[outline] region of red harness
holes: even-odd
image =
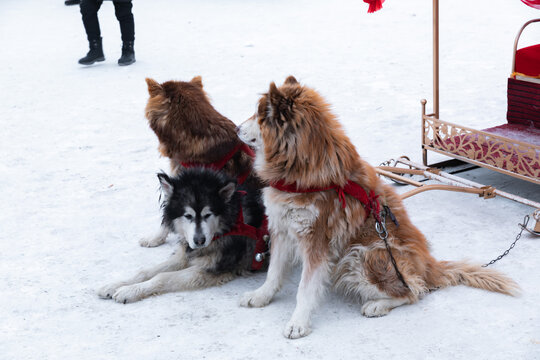
[[[181,162],[181,165],[185,167],[185,168],[198,167],[200,166],[213,169],[217,171],[222,170],[226,164],[238,151],[242,151],[249,156],[253,158],[256,156],[253,151],[246,143],[241,142],[237,145],[228,153],[220,160],[216,162],[206,164],[200,163],[193,163],[191,162],[187,163]],[[237,180],[239,184],[243,184],[244,182],[251,173],[251,169],[238,176]]]
[[[316,188],[298,189],[296,183],[286,185],[283,180],[278,181],[270,186],[279,190],[291,193],[307,193],[334,190],[338,193],[338,196],[343,208],[346,208],[346,201],[345,194],[352,196],[362,203],[366,212],[366,219],[372,213],[376,222],[375,228],[379,236],[384,242],[397,276],[406,288],[409,289],[409,287],[403,276],[400,272],[387,240],[388,234],[386,229],[384,217],[388,214],[397,227],[399,223],[388,206],[384,206],[383,216],[381,219],[381,211],[380,204],[378,199],[379,195],[375,195],[374,191],[370,189],[369,193],[360,185],[350,180],[342,187],[334,185],[324,188]]]
[[[281,191],[292,193],[308,193],[325,191],[330,190],[335,190],[338,194],[338,196],[343,208],[346,208],[346,202],[345,193],[359,200],[363,205],[366,212],[366,219],[372,213],[376,220],[379,222],[381,221],[380,214],[380,204],[378,199],[379,195],[375,195],[374,191],[372,190],[368,193],[365,189],[358,184],[350,180],[342,187],[336,185],[332,185],[325,188],[312,188],[298,189],[296,183],[286,185],[284,180],[279,180],[279,181],[271,184],[271,187]]]
[[[268,235],[268,224],[267,217],[264,216],[263,222],[259,228],[249,225],[244,222],[243,211],[241,206],[240,206],[236,222],[233,228],[228,232],[214,237],[213,241],[222,237],[235,235],[248,237],[256,241],[252,263],[252,270],[260,270],[263,264],[263,261],[256,261],[256,255],[260,253],[264,253],[268,251],[268,244],[264,239],[265,235]],[[239,191],[243,195],[247,194],[243,191]]]

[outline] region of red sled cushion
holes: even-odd
[[[540,76],[540,44],[535,45],[519,49],[516,53],[515,64],[515,72],[523,74],[529,76],[536,77]]]

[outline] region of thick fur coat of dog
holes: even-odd
[[[328,285],[363,302],[361,313],[368,317],[383,316],[397,306],[415,303],[430,290],[460,284],[510,295],[516,294],[519,288],[511,279],[493,270],[464,262],[437,261],[430,254],[426,238],[411,222],[399,196],[378,178],[375,169],[361,159],[327,104],[316,91],[300,84],[291,75],[279,89],[272,83],[268,92],[261,97],[256,114],[241,125],[239,131],[239,137],[256,149],[255,172],[271,186],[263,190],[272,242],[270,263],[265,283],[258,289],[243,296],[241,306],[260,307],[267,305],[280,288],[292,260],[299,260],[303,266],[297,297],[297,305],[284,331],[285,337],[297,339],[310,333],[310,316]],[[373,192],[380,204],[388,206],[397,219],[396,223],[386,221],[390,253],[375,228],[376,220],[357,199],[335,189],[343,189],[350,179],[368,193]],[[276,184],[296,188],[297,192],[280,190]],[[391,253],[395,259],[396,267],[391,263]]]
[[[231,158],[218,170],[222,170],[234,177],[250,174],[253,164],[253,158],[243,151],[234,151],[242,143],[237,136],[235,124],[217,111],[211,104],[204,90],[201,77],[197,76],[188,82],[178,81],[168,81],[161,84],[150,78],[146,79],[148,87],[149,97],[145,112],[150,126],[159,139],[159,152],[170,159],[171,174],[176,175],[183,169],[185,164],[192,164],[206,166],[210,166],[221,160],[228,154],[232,154]],[[158,246],[164,243],[168,234],[167,227],[163,226],[156,235],[141,240],[140,245],[149,247]],[[262,187],[258,179],[254,175],[249,175],[246,180],[247,184],[256,187]]]
[[[112,298],[119,303],[129,303],[140,300],[153,294],[196,289],[223,284],[237,277],[251,273],[256,240],[247,236],[226,234],[237,225],[239,211],[242,210],[244,223],[259,228],[263,222],[264,212],[260,191],[236,185],[236,179],[210,169],[198,168],[192,168],[182,171],[177,177],[170,177],[163,173],[158,175],[164,196],[163,211],[163,224],[172,231],[180,235],[181,240],[179,249],[164,263],[141,271],[132,278],[105,286],[97,291],[100,298]]]

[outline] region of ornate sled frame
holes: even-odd
[[[440,164],[428,165],[427,152],[432,151],[460,161],[489,169],[540,185],[540,142],[524,142],[523,138],[528,140],[529,136],[522,136],[520,139],[502,136],[495,133],[497,129],[506,125],[484,130],[477,130],[441,120],[439,116],[439,0],[433,0],[433,113],[426,114],[426,100],[422,99],[422,134],[421,138],[423,165],[412,162],[405,157],[395,160],[393,166],[379,166],[377,170],[378,174],[389,178],[399,183],[412,185],[418,187],[401,195],[403,199],[428,190],[444,190],[476,194],[486,199],[499,196],[513,200],[534,208],[534,217],[536,221],[535,231],[540,233],[540,203],[511,194],[455,176],[436,168]],[[530,82],[517,80],[522,74],[516,73],[516,55],[518,42],[522,32],[530,23],[540,22],[539,18],[524,23],[515,40],[512,67],[512,73],[508,86],[514,91],[516,83],[532,84]],[[536,89],[540,89],[540,80],[535,78],[533,95],[525,95],[525,101],[531,101],[534,115],[538,104],[538,93]],[[427,184],[411,179],[417,174],[425,179],[438,181],[438,184]],[[526,125],[519,125],[521,134],[528,131]],[[537,139],[536,129],[529,139]],[[530,109],[526,109],[524,114],[531,113]],[[517,122],[523,124],[519,118]],[[510,107],[508,119],[510,120]]]
[[[422,100],[422,141],[423,163],[427,166],[427,149],[456,159],[535,183],[540,185],[540,146],[496,135],[488,132],[482,131],[440,120],[433,114],[426,114],[426,100]]]
[[[424,165],[428,166],[427,151],[432,151],[466,162],[483,167],[538,184],[540,184],[540,145],[502,136],[486,131],[482,131],[444,121],[439,118],[439,43],[438,39],[439,33],[438,0],[433,0],[433,44],[434,52],[433,56],[434,100],[434,113],[426,114],[426,100],[422,99],[422,155]],[[514,42],[511,78],[509,82],[509,90],[513,89],[516,75],[516,55],[519,40],[524,29],[529,25],[536,22],[540,22],[540,19],[534,19],[525,23],[519,31]],[[530,84],[539,88],[540,85]]]

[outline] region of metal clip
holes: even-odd
[[[375,229],[378,234],[378,235],[382,240],[386,240],[388,237],[387,228],[386,230],[385,221],[385,216],[382,216],[380,221],[376,220],[375,223]]]
[[[255,255],[255,259],[257,262],[261,262],[270,254],[270,250],[260,253],[256,253]],[[269,235],[264,235],[263,237],[263,241],[267,244],[268,248],[268,249],[270,249],[270,237]]]
[[[255,260],[258,262],[262,262],[266,257],[268,252],[263,252],[265,253],[257,253],[255,256]]]

